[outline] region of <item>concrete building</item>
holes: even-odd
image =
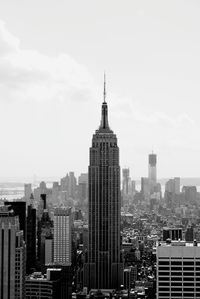
[[[119,154],[119,149],[117,143],[117,137],[110,128],[108,122],[108,109],[107,104],[105,101],[105,88],[104,90],[104,101],[102,105],[102,113],[100,126],[93,136],[90,151],[89,176],[89,235],[88,258],[88,262],[84,266],[84,285],[91,289],[91,288],[98,289],[118,288],[123,282],[123,266],[120,255],[121,248],[120,239],[120,211],[121,207],[120,190],[120,177]]]
[[[166,299],[189,298],[200,298],[200,246],[196,241],[188,243],[184,241],[172,241],[170,242],[159,242],[157,248],[157,299],[161,299],[168,298]]]
[[[83,173],[79,176],[78,181],[78,197],[81,203],[88,198],[88,175],[87,173]]]
[[[122,194],[123,196],[127,196],[129,193],[129,180],[130,176],[128,175],[130,175],[129,168],[125,168],[123,169],[122,170]]]
[[[27,204],[28,206],[30,204],[30,200],[32,192],[33,192],[32,189],[32,184],[28,183],[30,184],[24,184],[24,197]]]
[[[180,177],[175,177],[174,180],[174,190],[175,194],[180,194]]]
[[[75,199],[76,195],[77,184],[75,174],[74,176],[74,172],[69,172],[69,197]]]
[[[49,238],[46,238],[45,240],[45,265],[53,264],[53,236]]]
[[[197,198],[197,190],[196,186],[183,186],[182,189],[182,191],[184,195],[185,201],[189,203],[193,203],[196,202]]]
[[[0,299],[24,299],[25,297],[25,243],[23,237],[23,231],[19,227],[19,217],[14,215],[13,211],[9,211],[8,207],[4,206],[0,208]]]
[[[165,187],[165,191],[168,192],[172,193],[173,195],[178,194],[180,194],[180,178],[178,177],[173,178],[175,179],[170,179],[166,182]]]
[[[71,263],[72,240],[71,231],[72,227],[71,210],[72,209],[62,208],[56,208],[54,214],[54,263],[60,265],[70,265]]]
[[[141,192],[144,198],[144,199],[148,201],[150,197],[150,185],[149,178],[143,177],[141,177]]]
[[[32,274],[26,277],[26,283],[25,281],[26,289],[26,296],[23,298],[30,299],[44,299],[42,298],[49,299],[57,299],[61,298],[61,290],[60,292],[61,286],[61,269],[57,269],[53,268],[51,269],[47,269],[47,274],[42,276],[41,272],[35,272]]]

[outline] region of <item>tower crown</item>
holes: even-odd
[[[105,72],[104,75],[104,85],[103,100],[101,114],[101,121],[98,132],[101,133],[106,133],[106,132],[110,133],[112,132],[109,126],[108,119],[108,106],[106,100],[106,83]]]
[[[109,129],[110,131],[108,120],[108,107],[106,102],[103,102],[102,105],[101,121],[100,125],[99,130],[101,130],[104,129],[102,130]]]

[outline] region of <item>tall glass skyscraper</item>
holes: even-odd
[[[90,149],[90,158],[88,184],[89,200],[89,235],[88,258],[88,262],[85,266],[85,287],[101,289],[117,288],[123,283],[123,265],[120,259],[120,210],[121,206],[120,197],[120,177],[119,154],[119,149],[117,143],[117,137],[110,128],[108,122],[108,108],[105,99],[105,82],[104,85],[104,101],[102,105],[101,120],[100,126],[93,136],[92,141],[92,145]]]

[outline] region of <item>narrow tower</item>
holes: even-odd
[[[123,265],[120,258],[120,209],[121,205],[120,198],[120,177],[119,154],[119,149],[117,143],[117,137],[109,127],[108,118],[108,107],[106,101],[106,92],[105,79],[104,81],[104,100],[102,104],[101,119],[100,126],[93,136],[92,141],[92,145],[90,149],[90,158],[88,183],[89,193],[89,235],[88,258],[88,262],[85,266],[85,279],[84,283],[89,289],[92,288],[100,289],[117,288],[122,284],[123,270]]]
[[[156,166],[157,162],[157,158],[156,154],[152,153],[153,154],[149,154],[149,167],[148,167],[149,172],[149,176],[150,192],[152,193],[157,183],[157,171]]]

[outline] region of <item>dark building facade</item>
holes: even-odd
[[[14,214],[14,215],[19,217],[19,222],[20,230],[23,230],[23,235],[25,243],[26,241],[26,202],[22,201],[11,201],[3,203],[8,206],[9,206],[9,210],[13,210]]]
[[[164,227],[163,230],[163,241],[167,241],[167,239],[175,240],[179,241],[177,240],[183,240],[182,228],[172,228]]]
[[[37,239],[38,237],[37,259],[38,257],[39,266],[40,270],[45,264],[45,240],[53,237],[53,221],[50,219],[46,205],[46,194],[41,194],[41,198],[43,202],[43,211],[41,219],[38,222]]]
[[[15,216],[14,211],[9,211],[9,207],[3,205],[0,209],[0,299],[24,299],[25,297],[25,243],[23,237],[23,232],[20,228],[19,223],[19,216]]]
[[[36,261],[36,209],[31,205],[28,206],[27,217],[27,243],[26,247],[27,251],[27,255],[26,270],[27,274],[29,274],[33,272],[33,269],[35,269]]]
[[[108,109],[107,104],[105,101],[105,87],[104,89],[104,100],[102,107],[101,123],[99,128],[93,136],[90,151],[89,180],[89,235],[88,258],[88,263],[84,265],[84,285],[90,289],[93,288],[102,289],[113,288],[117,288],[123,283],[123,264],[121,263],[120,250],[120,210],[121,206],[120,193],[120,177],[119,154],[119,149],[117,143],[117,137],[110,128],[108,122]]]

